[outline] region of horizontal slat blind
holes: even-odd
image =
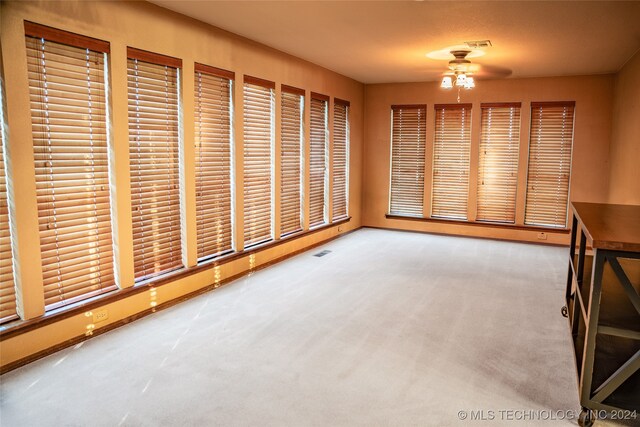
[[[390,205],[390,214],[423,217],[425,153],[426,133],[426,105],[409,106],[392,106],[392,123]]]
[[[328,184],[328,171],[327,167],[328,151],[327,139],[328,141],[327,106],[328,102],[324,99],[312,97],[310,103],[310,215],[310,227],[314,227],[326,223],[327,217],[326,196]]]
[[[502,105],[482,104],[481,109],[481,136],[479,154],[477,208],[477,220],[510,223],[515,223],[515,213],[518,167],[520,127],[520,104]]]
[[[15,287],[13,273],[13,265],[8,208],[6,171],[4,160],[4,117],[2,109],[2,88],[0,88],[0,323],[2,323],[16,318],[16,304]]]
[[[434,152],[432,199],[432,216],[436,217],[467,220],[467,210],[469,183],[471,108],[471,104],[455,104],[453,105],[435,105],[436,114]]]
[[[244,246],[247,247],[273,239],[273,161],[274,139],[274,92],[272,88],[261,85],[249,83],[245,81],[244,88]]]
[[[201,260],[232,251],[232,182],[233,178],[232,167],[232,127],[231,106],[232,80],[200,71],[195,71],[195,137],[197,252],[198,259]]]
[[[49,310],[115,289],[109,193],[105,84],[105,54],[85,48],[74,47],[38,38],[26,36],[37,198],[44,290],[45,309]]]
[[[565,103],[531,103],[531,123],[525,215],[525,224],[563,228],[566,227],[570,177],[572,144],[573,140],[574,106],[573,102]]]
[[[349,107],[345,102],[334,101],[333,142],[333,160],[332,164],[333,170],[333,206],[332,219],[335,221],[347,217],[348,211],[349,153],[349,130],[348,115]]]
[[[302,152],[304,131],[303,126],[303,116],[304,96],[297,93],[288,92],[283,88],[281,96],[281,216],[281,236],[302,230]]]
[[[179,124],[178,120],[179,104],[178,87],[179,69],[170,66],[148,63],[138,59],[128,58],[128,110],[134,255],[134,267],[136,282],[183,266],[182,265],[179,182]]]

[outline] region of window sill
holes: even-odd
[[[206,261],[194,266],[172,271],[156,277],[145,280],[130,287],[116,290],[46,313],[42,316],[28,320],[15,320],[4,325],[0,326],[0,341],[2,341],[59,321],[126,298],[198,273],[265,250],[270,249],[289,242],[350,221],[351,217],[347,217],[328,224],[324,224],[307,231],[301,231],[290,234],[277,240],[272,240],[245,250],[226,254]],[[235,276],[221,282],[225,283],[236,279]],[[188,298],[176,298],[176,303]]]
[[[490,222],[474,221],[456,220],[452,219],[434,218],[407,216],[392,214],[385,214],[386,219],[426,222],[444,224],[459,225],[490,228],[509,229],[523,231],[527,231],[548,232],[562,234],[567,234],[571,231],[567,228],[561,228],[538,226],[518,225],[514,224]]]

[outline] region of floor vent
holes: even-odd
[[[316,254],[313,255],[316,257],[322,257],[332,252],[329,250],[324,250]]]

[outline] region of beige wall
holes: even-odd
[[[350,159],[350,222],[306,236],[171,283],[108,305],[109,319],[95,326],[84,313],[1,342],[0,364],[4,365],[36,352],[89,332],[158,304],[168,301],[355,228],[361,225],[361,171],[363,144],[363,84],[310,63],[145,2],[15,2],[1,2],[0,33],[4,63],[6,98],[9,138],[7,146],[12,198],[11,213],[15,219],[14,250],[20,313],[27,319],[40,317],[44,312],[28,88],[23,19],[111,42],[110,66],[112,126],[111,167],[115,177],[111,187],[115,215],[114,233],[116,244],[117,283],[123,288],[134,286],[133,275],[127,116],[126,47],[130,46],[183,59],[181,88],[184,125],[183,146],[185,155],[183,191],[186,265],[195,265],[195,193],[193,147],[193,106],[194,102],[193,63],[198,62],[236,72],[235,109],[236,153],[242,142],[242,80],[244,74],[275,81],[277,101],[281,83],[328,95],[350,101],[351,154]],[[239,189],[242,181],[242,158],[237,158],[236,185]],[[238,197],[236,223],[242,224],[242,199]],[[241,237],[241,227],[237,227],[236,238]],[[276,137],[280,134],[276,119]],[[236,244],[241,248],[241,238]]]
[[[612,116],[613,124],[610,155],[609,203],[640,204],[640,87],[636,81],[640,73],[640,50],[621,70],[616,76],[615,82],[614,99]]]
[[[478,81],[476,89],[461,92],[461,103],[473,103],[473,109],[470,187],[476,185],[477,180],[473,172],[477,169],[479,138],[480,102],[522,102],[522,117],[520,151],[520,163],[526,165],[531,101],[576,101],[575,126],[570,196],[574,201],[607,202],[608,193],[609,168],[608,164],[611,121],[612,94],[614,77],[610,75],[593,76],[517,79]],[[363,225],[493,238],[538,241],[537,232],[533,231],[435,222],[425,222],[391,219],[385,219],[388,210],[390,151],[390,107],[394,104],[427,104],[427,167],[425,185],[425,204],[430,198],[431,158],[434,122],[434,104],[447,103],[456,103],[457,92],[441,90],[438,82],[365,85],[365,141],[363,187]],[[520,173],[517,200],[517,223],[522,223],[524,212],[526,174]],[[548,233],[548,243],[567,243],[569,238],[566,234]]]

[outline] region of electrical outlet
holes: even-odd
[[[547,240],[547,234],[544,232],[539,232],[537,235],[538,240]]]
[[[343,231],[343,227],[341,226],[338,227],[338,232],[342,232]]]
[[[98,323],[104,321],[108,319],[108,311],[105,309],[97,311],[93,311],[93,321],[94,323]]]

